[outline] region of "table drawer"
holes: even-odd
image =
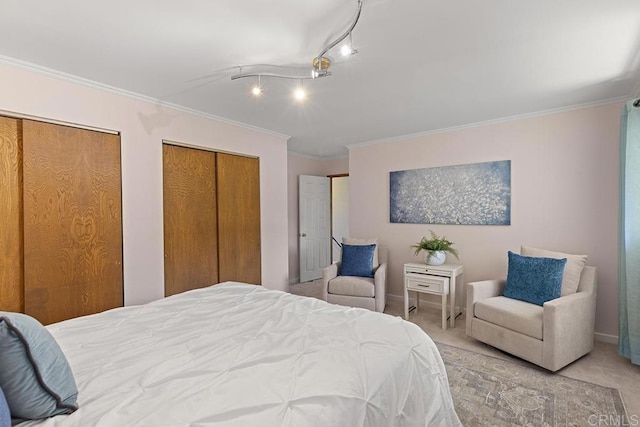
[[[405,273],[407,274],[412,273],[426,275],[431,275],[441,277],[451,277],[452,273],[450,270],[443,270],[437,266],[423,265],[410,265],[405,267]]]
[[[406,285],[408,290],[414,290],[418,291],[442,294],[449,294],[449,278],[443,277],[431,276],[419,274],[408,273],[406,276]]]

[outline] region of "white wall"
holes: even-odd
[[[112,130],[121,131],[123,198],[124,291],[126,305],[144,303],[164,296],[163,262],[162,147],[162,139],[208,148],[260,157],[260,166],[262,264],[262,284],[268,288],[288,290],[287,241],[287,164],[286,137],[232,124],[160,105],[111,90],[107,90],[15,65],[0,62],[0,110]]]
[[[354,147],[349,152],[351,235],[355,237],[378,237],[381,244],[389,247],[389,294],[401,297],[403,282],[402,266],[406,262],[422,260],[414,255],[410,247],[431,229],[454,241],[465,269],[465,282],[494,278],[505,278],[507,270],[507,250],[519,251],[521,244],[564,252],[589,255],[587,264],[598,267],[598,284],[596,332],[617,336],[617,260],[619,128],[621,103],[605,105],[439,133],[427,134],[385,144]],[[511,160],[511,226],[495,226],[391,224],[389,218],[389,172],[394,171],[492,161]]]

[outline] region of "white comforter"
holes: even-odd
[[[127,307],[55,324],[48,327],[68,357],[79,389],[79,409],[75,413],[21,425],[56,426],[285,426],[333,426],[348,427],[371,426],[439,426],[460,425],[453,406],[444,365],[432,340],[415,325],[396,317],[360,309],[352,309],[251,285],[230,282],[159,300],[145,305]]]

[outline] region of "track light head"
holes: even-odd
[[[294,91],[294,97],[297,101],[301,102],[305,100],[307,96],[306,92],[301,86]]]
[[[348,40],[348,42],[343,45],[340,50],[342,56],[345,57],[357,54],[358,50],[354,48],[353,49],[352,35],[353,34],[349,33]]]
[[[358,52],[358,50],[351,47],[352,46],[347,45],[343,45],[340,52],[343,57],[351,56],[357,54]]]
[[[252,87],[251,91],[253,96],[255,97],[259,97],[263,93],[263,89],[261,83],[261,76],[259,75],[258,74],[256,84]]]

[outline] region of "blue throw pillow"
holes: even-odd
[[[367,245],[351,245],[343,244],[342,249],[342,261],[340,275],[345,276],[374,277],[373,270],[373,258],[376,245],[375,244]]]
[[[78,391],[70,367],[64,354],[49,331],[34,318],[20,313],[0,312],[0,385],[6,398],[12,417],[26,419],[39,419],[61,414],[73,413],[78,407],[76,403]]]
[[[0,387],[0,427],[11,427],[11,418],[8,405],[4,395]]]
[[[555,299],[561,296],[561,288],[566,258],[560,259],[551,258],[522,256],[509,251],[508,254],[508,269],[507,282],[503,292],[503,296],[528,302],[542,306],[547,301]]]

